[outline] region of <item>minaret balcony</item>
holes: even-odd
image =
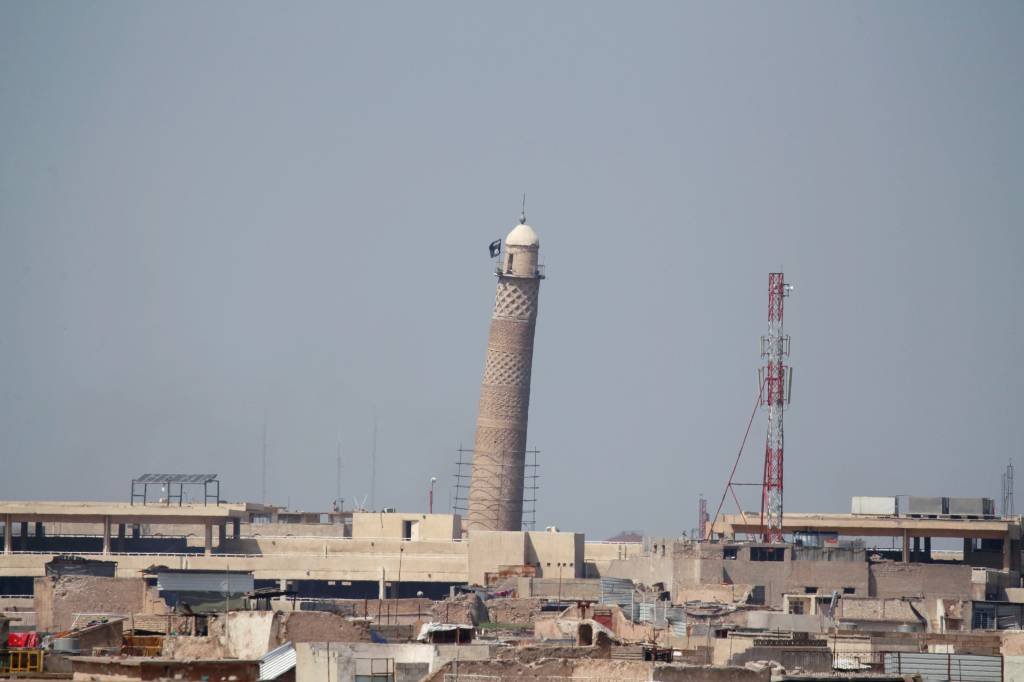
[[[546,279],[546,268],[544,264],[537,264],[532,273],[512,272],[507,269],[503,262],[498,262],[494,268],[494,275],[514,278],[537,279]]]

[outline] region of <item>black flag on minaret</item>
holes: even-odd
[[[497,257],[501,251],[501,240],[499,239],[490,243],[489,247],[490,257],[493,258]]]

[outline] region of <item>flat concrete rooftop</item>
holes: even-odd
[[[961,538],[1018,539],[1021,535],[1020,519],[980,519],[920,518],[842,514],[783,513],[783,532],[790,533],[803,531],[812,532],[834,532],[841,536],[890,537],[907,535],[911,537],[940,537]],[[737,534],[757,534],[760,530],[759,513],[749,512],[744,516],[737,514],[723,516],[713,524],[713,532],[732,538]]]
[[[101,523],[107,520],[114,523],[222,523],[234,518],[245,518],[250,505],[245,503],[197,504],[170,505],[155,503],[143,505],[124,502],[65,501],[0,501],[0,522],[8,518],[12,521],[40,522]]]

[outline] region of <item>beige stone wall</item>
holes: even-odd
[[[556,598],[560,596],[565,600],[580,600],[595,601],[599,599],[601,594],[600,581],[596,579],[564,578],[560,581],[557,577],[539,579],[529,578],[519,578],[517,592],[520,597]]]
[[[424,514],[395,512],[397,513],[354,513],[352,517],[352,539],[381,538],[402,538],[405,521],[413,523],[414,540],[450,540],[461,537],[461,524],[459,515],[445,514]]]
[[[640,583],[650,586],[656,583],[663,583],[667,589],[672,589],[674,562],[673,556],[651,555],[639,556],[624,560],[615,560],[608,562],[605,568],[600,573],[601,577],[627,578]]]
[[[526,554],[526,533],[519,531],[492,531],[470,530],[468,542],[471,549],[469,555],[468,579],[471,584],[483,585],[485,581],[485,573],[494,571],[497,566],[508,565],[524,565]]]
[[[242,539],[245,552],[259,551],[266,552],[262,556],[200,555],[167,555],[155,556],[133,555],[115,555],[118,577],[135,577],[155,562],[176,569],[253,570],[255,579],[378,580],[382,566],[389,576],[397,575],[400,561],[403,581],[448,582],[464,582],[467,578],[468,544],[464,542],[444,541],[405,542],[397,539],[369,540],[302,538]],[[0,557],[0,576],[44,576],[45,563],[52,558],[49,554],[16,554]]]
[[[370,659],[392,659],[398,672],[402,666],[417,663],[426,664],[428,671],[432,671],[457,658],[462,666],[469,661],[486,661],[491,657],[492,649],[488,644],[434,645],[417,643],[399,644],[349,643],[319,643],[300,643],[296,645],[296,682],[322,682],[328,678],[333,682],[352,682],[357,672],[357,660],[366,661]]]
[[[583,577],[584,535],[577,533],[537,531],[526,532],[525,559],[522,563],[537,566],[537,577],[559,578],[559,564],[562,565],[561,578]]]
[[[872,595],[879,597],[924,597],[935,598],[940,597],[964,599],[972,599],[972,567],[966,566],[931,564],[905,564],[898,562],[884,562],[869,565]]]
[[[1009,630],[1000,632],[1001,638],[1001,646],[1000,653],[1005,656],[1024,656],[1024,631],[1014,631]]]
[[[585,577],[594,578],[605,576],[612,562],[624,560],[634,556],[639,556],[643,554],[643,547],[642,543],[610,542],[586,542],[584,548],[584,555]]]
[[[852,587],[856,595],[868,596],[870,585],[867,561],[828,561],[794,560],[791,552],[787,550],[784,561],[751,561],[750,547],[745,545],[737,548],[735,559],[724,559],[722,545],[680,543],[673,547],[673,569],[672,590],[674,600],[679,601],[676,595],[691,594],[714,585],[764,586],[766,604],[777,608],[781,606],[784,593],[802,593],[809,587],[817,588],[817,594],[830,594],[834,590],[843,593],[845,588]]]
[[[918,619],[908,601],[900,598],[859,598],[843,597],[838,604],[838,613],[841,618],[881,621],[910,622],[916,622]],[[918,612],[923,613],[926,609],[923,599],[917,599],[914,605]]]
[[[69,630],[79,614],[107,614],[127,617],[137,613],[163,613],[167,611],[166,605],[157,595],[154,589],[148,588],[142,578],[114,578],[87,576],[65,576],[58,579],[47,577],[36,578],[34,582],[34,599],[37,629],[46,632]],[[88,620],[79,618],[80,625]]]

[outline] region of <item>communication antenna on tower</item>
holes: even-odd
[[[777,543],[783,541],[783,460],[784,446],[783,413],[789,404],[792,384],[792,369],[782,362],[790,353],[790,337],[784,334],[783,320],[784,314],[784,300],[795,287],[784,282],[784,273],[769,273],[768,335],[761,338],[761,355],[768,361],[760,371],[760,405],[768,410],[768,420],[762,489],[762,499],[760,525],[763,542]]]

